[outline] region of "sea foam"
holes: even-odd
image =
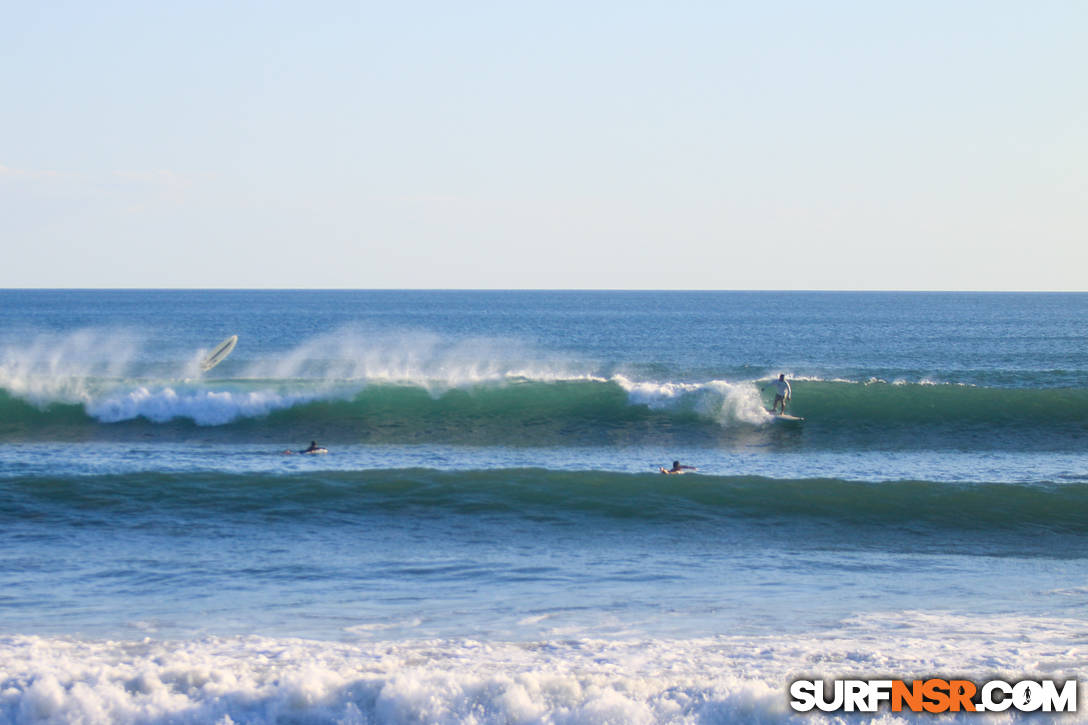
[[[88,414],[106,424],[142,417],[159,424],[178,418],[190,419],[199,425],[223,425],[239,419],[264,416],[276,410],[282,410],[319,399],[327,399],[336,394],[328,390],[287,393],[273,389],[243,390],[231,390],[196,388],[187,389],[177,386],[140,386],[130,389],[118,389],[87,401],[83,406]]]
[[[1074,675],[1088,653],[1078,641],[1079,624],[1073,620],[1003,616],[969,617],[927,612],[887,612],[850,620],[823,632],[788,637],[775,635],[613,641],[587,638],[522,643],[457,640],[328,642],[270,637],[233,637],[178,641],[97,641],[21,636],[0,639],[0,719],[13,723],[277,723],[780,723],[813,721],[793,713],[788,707],[787,684],[796,677],[922,677],[953,674],[980,682],[992,678],[1017,679],[1037,672],[1058,680]],[[881,712],[816,718],[820,722],[880,723],[935,722],[934,715]],[[971,716],[970,722],[1001,723],[1019,721],[1013,713]],[[1085,722],[1085,715],[1070,715],[1064,722]]]
[[[771,417],[764,407],[758,386],[752,382],[733,383],[719,380],[697,383],[633,381],[621,375],[615,375],[611,380],[627,392],[630,402],[637,405],[645,405],[654,410],[686,410],[725,426],[738,422],[757,425],[767,422]]]

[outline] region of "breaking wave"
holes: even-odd
[[[427,333],[383,337],[344,331],[314,338],[286,352],[249,359],[237,352],[206,377],[198,374],[201,349],[185,360],[154,360],[135,335],[116,331],[87,331],[60,336],[43,336],[25,347],[0,349],[0,440],[100,439],[189,435],[196,428],[232,439],[260,439],[303,431],[334,441],[453,442],[479,444],[621,444],[662,440],[710,444],[759,431],[782,429],[768,412],[771,376],[743,377],[729,371],[708,380],[662,379],[545,354],[517,342],[487,339],[450,341]],[[928,378],[915,381],[853,380],[796,377],[790,413],[806,418],[806,437],[817,445],[866,436],[874,440],[929,438],[930,442],[970,437],[974,446],[991,434],[1014,431],[1037,443],[1050,439],[1076,443],[1088,430],[1088,388],[1001,388],[942,383]]]

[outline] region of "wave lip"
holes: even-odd
[[[772,418],[765,408],[758,388],[754,382],[731,383],[720,379],[702,383],[676,383],[634,382],[621,375],[615,375],[610,380],[627,392],[629,402],[633,405],[644,405],[653,410],[669,410],[690,411],[706,419],[713,420],[724,427],[737,423],[759,425],[767,422]]]

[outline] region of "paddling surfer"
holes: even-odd
[[[681,474],[686,470],[699,470],[693,466],[681,466],[679,460],[673,460],[672,467],[667,470],[663,468],[658,469],[666,475],[673,474]]]
[[[308,454],[327,453],[327,448],[320,446],[315,441],[311,441],[309,448],[297,452],[300,454]],[[282,454],[289,455],[294,454],[294,451],[286,450]]]

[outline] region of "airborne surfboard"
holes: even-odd
[[[206,372],[213,368],[225,359],[231,352],[234,348],[238,339],[238,335],[232,335],[217,346],[204,360],[201,364],[201,369]]]

